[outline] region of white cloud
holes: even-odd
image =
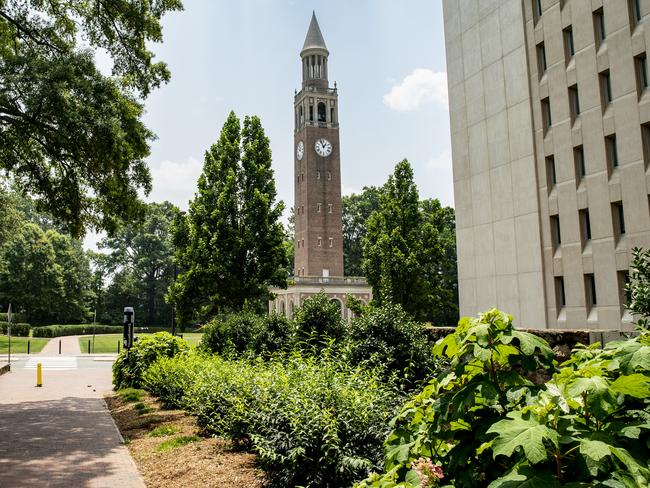
[[[193,198],[197,187],[197,182],[202,170],[202,163],[194,158],[190,158],[184,162],[164,161],[158,166],[150,168],[152,179],[153,190],[146,200],[151,201],[160,202],[166,199],[185,211],[188,207],[189,200]]]
[[[446,109],[448,108],[448,101],[447,78],[446,72],[434,72],[429,69],[417,68],[411,74],[407,75],[401,83],[392,87],[390,92],[383,96],[383,103],[393,110],[402,111],[411,111],[419,109],[423,104],[434,103]]]

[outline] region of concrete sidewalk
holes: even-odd
[[[80,355],[81,353],[79,342],[79,338],[83,336],[76,335],[78,336],[65,336],[52,338],[43,348],[40,353],[40,355],[47,356],[59,355],[59,340],[61,343],[61,355]]]
[[[7,488],[37,487],[76,488],[145,488],[144,484],[102,399],[103,393],[111,389],[111,364],[101,367],[61,371],[43,371],[43,388],[35,388],[36,373],[29,369],[12,369],[11,373],[0,376],[0,487]]]

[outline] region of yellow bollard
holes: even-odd
[[[42,365],[41,363],[37,363],[37,382],[36,386],[38,387],[42,387]]]

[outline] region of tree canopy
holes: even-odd
[[[0,169],[10,174],[20,189],[38,197],[38,206],[65,224],[74,237],[82,235],[86,227],[114,231],[122,220],[141,219],[145,209],[138,197],[139,189],[147,193],[151,190],[151,177],[144,160],[149,155],[149,142],[154,136],[140,120],[144,108],[138,100],[170,78],[165,63],[153,62],[154,56],[147,46],[162,39],[161,17],[167,12],[183,9],[180,0],[153,0],[146,2],[131,0],[50,0],[46,2],[34,0],[0,0]],[[113,61],[112,77],[98,72],[93,55],[95,48],[107,50]]]
[[[284,230],[279,220],[283,209],[283,203],[276,203],[276,191],[271,162],[269,143],[258,117],[246,117],[242,127],[236,115],[231,112],[221,132],[219,140],[205,153],[203,170],[198,182],[198,190],[186,216],[179,215],[174,222],[174,241],[177,247],[175,258],[181,272],[170,290],[169,297],[176,305],[180,322],[208,318],[221,311],[240,311],[247,302],[252,309],[262,309],[269,296],[268,285],[286,287],[288,259],[284,243]]]

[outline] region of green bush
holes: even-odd
[[[130,388],[140,388],[142,381],[142,376],[148,367],[159,358],[164,356],[171,357],[178,353],[189,349],[188,342],[167,332],[159,332],[152,335],[142,337],[134,343],[133,347],[127,350],[123,350],[118,356],[113,366],[113,382],[115,389]]]
[[[361,365],[367,368],[383,368],[385,376],[394,376],[399,383],[406,387],[411,387],[431,374],[435,365],[432,350],[423,325],[415,321],[398,305],[389,304],[384,306],[367,308],[362,315],[354,319],[349,326],[347,339],[346,355],[352,365]]]
[[[85,335],[92,334],[94,329],[96,334],[118,334],[123,332],[123,326],[96,325],[93,329],[93,324],[78,324],[76,325],[52,325],[36,327],[32,328],[32,333],[33,337],[51,338],[55,337],[77,335]]]
[[[451,370],[431,381],[422,392],[404,405],[401,412],[393,421],[394,430],[386,442],[385,473],[373,475],[357,486],[379,488],[433,486],[421,477],[423,464],[443,471],[445,486],[502,488],[511,487],[633,487],[650,486],[650,334],[644,329],[636,339],[608,344],[603,350],[599,344],[575,349],[570,359],[557,368],[548,345],[541,339],[512,328],[512,317],[492,309],[477,319],[462,319],[455,333],[437,342],[434,352],[451,360]],[[544,376],[552,378],[544,384]]]
[[[344,362],[325,355],[319,358],[301,356],[297,353],[287,356],[275,356],[268,361],[239,359],[228,360],[218,356],[200,356],[197,352],[158,360],[145,374],[144,386],[166,404],[180,406],[197,415],[197,420],[204,432],[229,438],[252,449],[258,456],[258,462],[268,473],[275,486],[303,486],[346,487],[381,466],[382,443],[388,432],[388,421],[394,413],[399,398],[372,374],[361,369],[350,368]]]
[[[31,328],[30,324],[24,323],[11,323],[11,330],[12,336],[29,337]],[[9,323],[5,322],[0,322],[0,328],[3,334],[8,334],[8,329]]]
[[[331,300],[323,291],[303,301],[303,305],[297,309],[295,315],[296,336],[297,341],[314,345],[320,345],[324,343],[329,339],[337,340],[343,337],[345,333],[345,325],[341,317],[340,305],[335,301]]]
[[[25,314],[17,313],[12,313],[12,322],[15,323],[25,323],[27,319],[26,315]],[[8,322],[8,313],[0,313],[0,322]]]
[[[262,317],[262,326],[258,333],[254,338],[254,351],[258,354],[267,355],[279,351],[287,349],[291,344],[293,339],[294,327],[293,323],[283,315],[275,312]]]

